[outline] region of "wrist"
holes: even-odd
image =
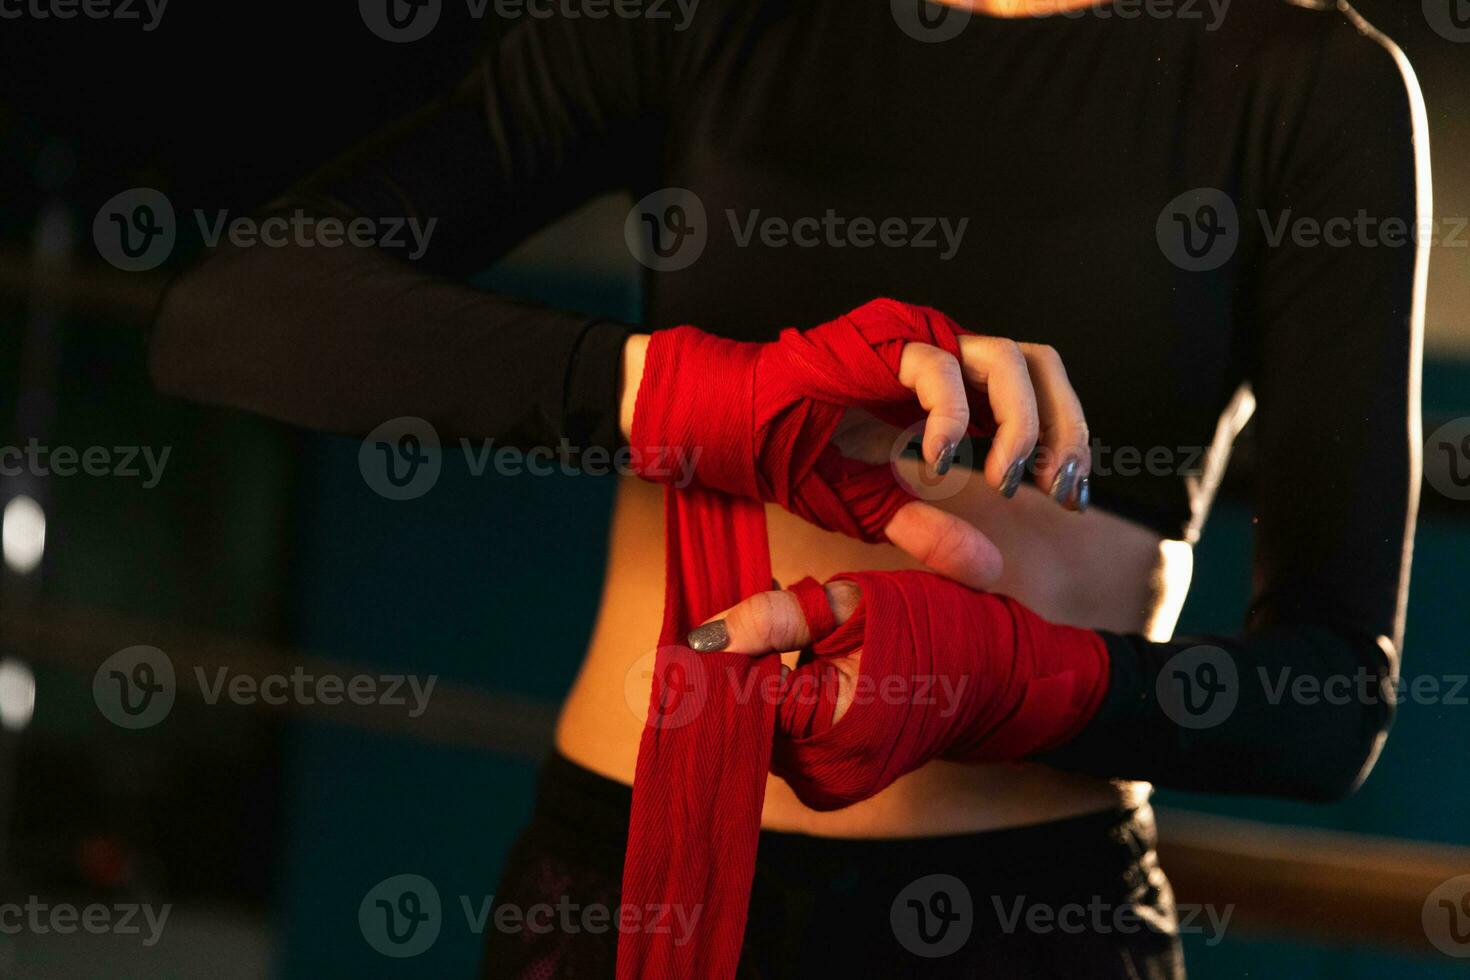
[[[630,442],[638,392],[642,380],[649,338],[648,334],[633,334],[627,338],[622,351],[618,394],[620,431],[625,442]]]

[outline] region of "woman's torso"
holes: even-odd
[[[670,45],[668,131],[654,147],[660,184],[637,188],[647,280],[647,321],[655,327],[689,322],[728,336],[765,340],[786,325],[812,326],[880,294],[935,306],[976,332],[1052,344],[1062,355],[1093,430],[1093,510],[1082,516],[1063,511],[1030,486],[1006,502],[976,478],[943,504],[967,516],[999,544],[1008,564],[998,588],[1055,621],[1167,637],[1190,576],[1191,539],[1234,429],[1217,427],[1242,382],[1252,350],[1249,269],[1261,236],[1245,217],[1263,201],[1289,136],[1281,122],[1299,108],[1301,46],[1319,41],[1327,14],[1262,0],[1224,22],[1153,17],[1123,18],[1110,6],[1065,17],[1009,20],[976,16],[949,40],[926,36],[891,5],[816,2],[718,5]],[[557,744],[571,759],[608,776],[631,782],[664,593],[659,489],[625,480],[614,519],[607,583],[588,657],[560,719]],[[969,766],[935,761],[870,800],[833,814],[809,811],[774,777],[767,788],[767,827],[835,836],[926,836],[1026,824],[1130,802],[1147,788],[1057,772],[1039,765]],[[825,534],[769,507],[773,566],[779,580],[907,564],[897,550]],[[1226,198],[1241,220],[1219,212]]]

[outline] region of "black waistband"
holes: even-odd
[[[1154,845],[1154,829],[1149,812],[1119,807],[1032,825],[962,834],[904,838],[835,838],[774,831],[761,831],[758,860],[763,864],[800,866],[805,874],[818,876],[842,874],[850,868],[914,870],[928,868],[983,877],[994,882],[1011,881],[1037,892],[1070,892],[1097,880],[1113,880],[1136,864]],[[554,834],[561,850],[573,849],[599,864],[620,866],[626,847],[632,788],[600,775],[555,752],[545,763],[540,778],[530,833]]]

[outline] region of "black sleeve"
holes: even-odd
[[[1364,231],[1335,224],[1334,243],[1304,244],[1289,237],[1261,250],[1255,278],[1251,387],[1256,401],[1255,582],[1243,636],[1154,643],[1139,636],[1106,635],[1113,673],[1103,708],[1078,738],[1048,761],[1108,777],[1146,779],[1171,788],[1330,800],[1352,792],[1371,769],[1391,721],[1419,483],[1419,385],[1425,252],[1414,244],[1413,222],[1429,205],[1418,90],[1406,63],[1381,39],[1350,33],[1329,39],[1305,110],[1276,172],[1267,212],[1317,220],[1368,218]]]
[[[396,416],[423,416],[446,438],[494,436],[523,446],[555,444],[562,436],[581,446],[618,444],[616,387],[625,327],[472,289],[456,280],[487,265],[536,230],[601,192],[649,179],[658,158],[669,84],[670,30],[641,19],[522,19],[491,42],[455,91],[382,132],[299,184],[259,217],[370,219],[383,238],[376,245],[303,246],[295,235],[285,247],[221,245],[170,285],[152,331],[150,362],[155,382],[164,392],[248,410],[311,428],[357,436]],[[393,226],[409,219],[427,232],[427,250]]]

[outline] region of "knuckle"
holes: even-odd
[[[1026,359],[1021,347],[1016,341],[1006,338],[997,338],[997,356],[1006,360],[1014,367],[1024,367]]]
[[[768,645],[778,650],[784,650],[797,645],[803,623],[799,604],[790,593],[777,592],[769,594],[771,632],[767,639]]]
[[[964,552],[965,537],[953,523],[946,521],[937,528],[936,533],[929,542],[922,560],[924,564],[933,567],[946,567]]]
[[[829,583],[825,586],[828,598],[833,610],[834,615],[839,622],[845,621],[854,613],[861,599],[861,589],[855,582],[844,580],[838,580]]]
[[[751,638],[752,642],[759,642],[769,629],[768,618],[769,602],[765,594],[758,594],[750,597],[732,609],[727,617],[728,627],[733,635]]]
[[[1047,344],[1030,345],[1030,352],[1032,360],[1040,366],[1049,370],[1064,370],[1064,364],[1060,354],[1055,347]]]
[[[1040,436],[1040,417],[1033,398],[1027,398],[1014,414],[1013,418],[1015,436],[1024,443],[1034,443]]]
[[[796,635],[796,612],[793,608],[794,603],[786,601],[787,593],[771,591],[752,595],[741,607],[747,617],[741,624],[755,643],[764,649],[785,649]]]
[[[947,369],[946,361],[951,359],[947,353],[938,347],[923,343],[912,345],[917,347],[921,365],[924,372],[931,376],[941,376]]]

